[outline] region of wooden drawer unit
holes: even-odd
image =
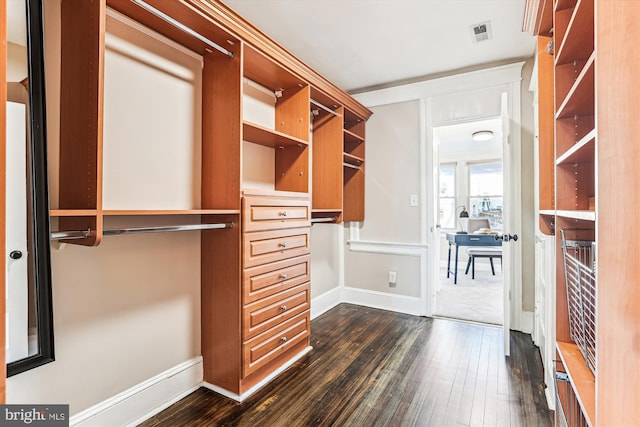
[[[276,197],[272,198],[264,197],[243,197],[243,232],[249,232],[287,228],[310,227],[310,202],[308,198],[292,198]]]
[[[308,228],[278,230],[262,232],[246,233],[243,236],[243,259],[245,268],[273,262],[292,257],[308,254],[310,251],[310,229]]]
[[[243,339],[246,340],[263,332],[270,328],[278,325],[283,321],[309,309],[310,305],[310,288],[309,283],[304,284],[260,300],[245,306],[243,310]]]
[[[263,265],[256,267],[245,269],[243,273],[243,304],[247,304],[257,300],[274,294],[309,281],[310,279],[310,255],[303,256],[284,260]]]
[[[250,194],[245,193],[242,202],[242,311],[241,315],[242,369],[243,387],[253,384],[268,375],[309,346],[310,326],[310,221],[311,212],[309,197],[305,194],[278,191],[271,193],[252,189]]]
[[[271,329],[245,342],[243,346],[243,374],[245,377],[283,355],[291,348],[308,339],[310,332],[310,315],[308,310],[298,315],[285,321],[278,326]],[[291,353],[291,358],[295,355]]]

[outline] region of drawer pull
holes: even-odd
[[[284,242],[281,243],[280,242],[278,246],[284,248],[286,248],[286,243]]]
[[[281,211],[283,212],[279,212],[279,216],[285,217],[287,216],[287,212],[285,211]]]
[[[287,277],[287,275],[285,274],[281,274],[280,277],[280,279],[285,280]]]
[[[281,341],[282,343],[286,343],[287,339],[286,337],[281,337]]]
[[[287,309],[286,305],[283,305],[280,307],[283,312],[287,310]]]

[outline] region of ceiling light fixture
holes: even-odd
[[[493,136],[493,131],[489,130],[480,130],[482,131],[477,131],[472,134],[472,139],[475,141],[485,141],[490,140]]]

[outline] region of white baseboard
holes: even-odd
[[[312,299],[311,304],[311,310],[310,315],[312,320],[328,311],[342,302],[340,297],[341,297],[340,287],[336,287]]]
[[[410,297],[406,296],[348,287],[343,287],[341,302],[349,303],[368,307],[381,309],[413,315],[419,316],[421,312],[420,308],[421,304],[420,298],[416,297]]]
[[[306,348],[280,367],[241,395],[236,394],[218,386],[216,386],[207,382],[203,382],[201,385],[215,392],[238,402],[242,402],[251,395],[263,387],[305,355],[312,350],[311,346],[306,347]]]
[[[70,426],[134,426],[156,414],[199,388],[202,384],[203,372],[203,357],[199,356],[165,371],[79,413],[70,418]]]

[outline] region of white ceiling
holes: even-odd
[[[314,69],[347,91],[351,91],[499,61],[532,56],[535,48],[535,38],[521,31],[525,0],[221,0]],[[471,26],[491,20],[492,40],[473,42]]]
[[[435,137],[439,143],[439,151],[442,158],[447,159],[462,157],[466,156],[468,159],[476,158],[485,154],[491,157],[501,157],[502,147],[502,122],[501,118],[496,118],[485,120],[437,127],[434,130]],[[489,130],[493,132],[493,136],[490,140],[484,141],[475,141],[471,138],[473,133],[482,130]]]

